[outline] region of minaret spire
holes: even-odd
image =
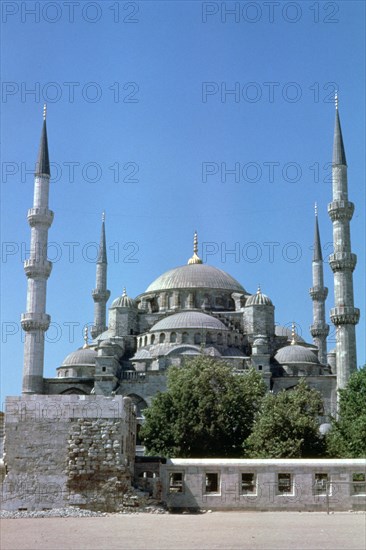
[[[22,328],[26,332],[24,346],[23,393],[43,393],[44,343],[44,334],[50,323],[50,316],[45,313],[47,280],[51,272],[52,266],[51,262],[47,260],[48,230],[53,220],[53,212],[48,209],[50,171],[46,121],[46,112],[44,108],[41,138],[36,166],[35,175],[33,207],[28,212],[28,222],[32,229],[31,233],[30,256],[24,263],[24,269],[28,279],[27,296],[27,311],[21,317]]]
[[[313,323],[310,328],[313,340],[318,349],[318,357],[321,364],[325,365],[327,362],[327,346],[326,339],[329,333],[329,325],[326,324],[325,317],[325,303],[328,293],[328,288],[324,286],[323,265],[323,261],[318,220],[318,211],[317,204],[315,204],[315,222],[314,245],[312,268],[312,272],[313,286],[310,290],[310,295],[313,301]]]
[[[357,261],[356,255],[351,252],[350,225],[354,210],[354,204],[348,200],[347,166],[342,134],[338,106],[338,97],[336,97],[335,121],[332,170],[333,201],[328,205],[328,212],[333,224],[333,242],[334,252],[329,258],[329,263],[334,275],[334,288],[335,306],[330,313],[331,320],[336,328],[336,354],[337,388],[344,388],[350,376],[357,368],[355,326],[358,322],[360,313],[358,309],[354,307],[353,274]]]
[[[100,334],[106,330],[106,304],[110,296],[110,292],[107,288],[107,254],[105,228],[105,214],[103,211],[102,216],[102,221],[99,251],[96,266],[96,287],[92,292],[92,296],[95,304],[94,307],[94,324],[91,330],[92,337],[95,338]]]

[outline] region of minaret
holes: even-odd
[[[313,301],[313,323],[310,328],[314,343],[318,349],[318,358],[321,364],[327,364],[327,345],[326,341],[329,331],[329,326],[325,321],[325,303],[328,293],[328,288],[324,286],[323,267],[323,260],[320,239],[318,220],[317,204],[315,206],[315,224],[314,247],[312,265],[312,272],[313,286],[310,290],[310,295]]]
[[[110,296],[110,292],[107,288],[107,255],[105,229],[105,215],[103,211],[102,218],[102,223],[99,250],[96,267],[96,287],[92,292],[92,296],[95,304],[94,307],[94,324],[91,330],[92,337],[95,338],[107,329],[106,324],[106,304]]]
[[[336,328],[336,353],[337,389],[344,388],[350,376],[357,368],[355,326],[358,322],[360,313],[358,309],[354,307],[353,273],[357,260],[356,255],[351,252],[350,225],[354,210],[354,204],[348,200],[347,165],[341,129],[338,107],[338,99],[336,94],[335,103],[336,108],[332,166],[333,200],[328,206],[328,212],[333,224],[333,240],[334,252],[329,258],[329,263],[334,274],[334,285],[335,307],[331,309],[330,316],[332,322]]]
[[[23,393],[43,393],[44,344],[44,334],[50,323],[50,316],[45,313],[47,280],[51,272],[52,266],[51,262],[47,260],[48,230],[53,220],[53,212],[48,209],[50,172],[46,122],[46,104],[43,113],[43,125],[35,174],[33,209],[28,210],[27,216],[31,231],[30,258],[24,262],[24,269],[28,279],[27,294],[27,311],[21,317],[21,324],[25,334],[23,380]]]

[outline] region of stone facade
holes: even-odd
[[[71,395],[55,396],[34,395],[18,397],[7,397],[5,407],[5,450],[4,459],[6,475],[3,486],[3,508],[10,510],[26,509],[31,510],[46,509],[71,505],[100,510],[115,510],[131,484],[135,451],[136,425],[134,407],[130,399],[119,396],[112,397]]]
[[[243,460],[217,459],[167,459],[166,463],[160,464],[160,479],[162,486],[162,498],[169,509],[178,511],[203,509],[222,510],[246,510],[267,511],[272,510],[317,511],[365,510],[366,500],[366,468],[364,459],[325,459],[320,461],[315,459],[247,459]],[[146,470],[151,469],[150,464],[145,464]]]

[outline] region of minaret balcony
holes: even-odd
[[[44,331],[48,329],[50,324],[51,318],[48,314],[44,313],[37,313],[32,312],[28,313],[21,314],[21,323],[23,330],[28,332],[37,330]]]
[[[352,218],[354,211],[354,204],[349,201],[340,200],[338,201],[334,201],[328,204],[328,214],[333,222],[339,220],[344,221],[348,221]]]
[[[33,227],[39,225],[45,226],[46,227],[50,227],[53,221],[54,216],[54,212],[45,207],[35,207],[28,210],[27,218],[30,226]]]
[[[314,322],[310,327],[310,332],[313,337],[317,337],[322,338],[328,336],[329,332],[329,325],[323,322]]]
[[[355,254],[347,252],[337,252],[330,255],[329,258],[329,264],[333,272],[347,270],[354,271],[357,261],[357,257]]]
[[[92,297],[95,303],[96,302],[107,302],[110,296],[110,292],[109,290],[93,289],[92,292]]]
[[[309,289],[309,293],[312,299],[318,301],[325,301],[328,295],[328,287],[315,286]]]
[[[360,316],[360,310],[351,306],[337,306],[339,307],[332,308],[330,312],[330,317],[333,324],[337,326],[347,324],[351,325],[355,325],[358,323]]]
[[[24,262],[24,268],[27,278],[42,278],[47,279],[51,272],[52,268],[52,264],[49,260],[34,259],[30,258]]]

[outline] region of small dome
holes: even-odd
[[[63,367],[80,366],[95,366],[96,356],[97,358],[97,353],[94,349],[90,348],[79,348],[79,349],[69,354],[64,360],[61,366]]]
[[[115,299],[112,303],[111,308],[123,307],[127,308],[131,308],[135,307],[135,301],[127,295],[125,287],[121,296]]]
[[[209,315],[195,311],[186,311],[171,315],[157,322],[149,331],[161,331],[170,330],[189,329],[212,330],[228,331],[227,327],[219,320]]]
[[[266,295],[262,293],[260,287],[259,287],[256,293],[250,296],[247,300],[244,306],[263,305],[273,305],[273,304],[270,298]]]
[[[260,337],[258,338],[256,338],[253,343],[253,346],[256,346],[267,345],[268,343],[264,338]]]
[[[319,361],[315,354],[308,348],[299,345],[293,344],[279,349],[275,356],[275,360],[280,364],[299,363],[306,363],[319,364]]]

